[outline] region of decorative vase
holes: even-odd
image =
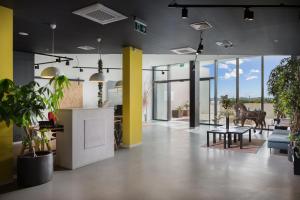
[[[229,116],[226,116],[226,129],[229,130]]]

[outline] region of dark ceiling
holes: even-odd
[[[103,53],[121,53],[122,46],[131,45],[143,49],[144,53],[153,54],[170,54],[170,49],[189,46],[196,49],[199,41],[199,33],[190,27],[189,23],[207,20],[214,28],[204,33],[205,54],[212,55],[224,55],[285,54],[300,54],[300,22],[299,15],[300,9],[276,8],[255,8],[255,22],[247,22],[243,21],[243,8],[197,8],[189,9],[189,19],[181,20],[181,10],[167,7],[171,0],[102,0],[98,2],[129,17],[128,19],[106,25],[102,25],[73,14],[72,11],[97,2],[93,0],[22,0],[9,1],[0,0],[0,4],[14,9],[14,50],[25,50],[41,52],[47,52],[51,47],[51,33],[48,23],[57,23],[55,46],[56,46],[56,53],[95,53],[95,51],[86,52],[75,47],[85,45],[96,46],[96,37],[102,37],[101,49]],[[218,4],[240,4],[241,0],[197,0],[183,1],[178,0],[177,3]],[[136,16],[146,22],[148,26],[148,32],[146,36],[134,31],[132,16]],[[264,4],[300,4],[300,0],[263,0]],[[218,46],[214,43],[224,39],[233,41],[235,47],[226,49]],[[261,0],[244,1],[241,3],[256,4],[262,4]],[[27,32],[31,35],[26,37],[16,34],[21,31]]]

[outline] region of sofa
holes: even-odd
[[[288,137],[290,132],[289,130],[275,129],[274,129],[272,134],[268,137],[268,148],[272,149],[286,150],[286,151],[288,150],[288,146],[290,142]]]

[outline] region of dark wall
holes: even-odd
[[[14,51],[13,59],[14,71],[14,76],[13,78],[15,83],[19,85],[22,85],[34,80],[34,54],[30,53],[26,53]],[[14,127],[14,131],[13,140],[14,142],[19,141],[21,140],[24,133],[24,130],[21,129],[17,127]]]

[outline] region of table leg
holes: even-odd
[[[209,132],[207,130],[207,147],[209,147]]]
[[[216,135],[217,134],[213,133],[213,142],[215,145],[216,141]]]
[[[234,143],[238,142],[237,141],[236,134],[234,134]]]
[[[243,147],[243,134],[239,134],[240,136],[240,149],[244,148]]]
[[[251,129],[249,129],[249,142],[251,142]]]
[[[226,134],[224,132],[224,149],[226,149]]]
[[[221,134],[219,134],[219,141],[221,141]]]

